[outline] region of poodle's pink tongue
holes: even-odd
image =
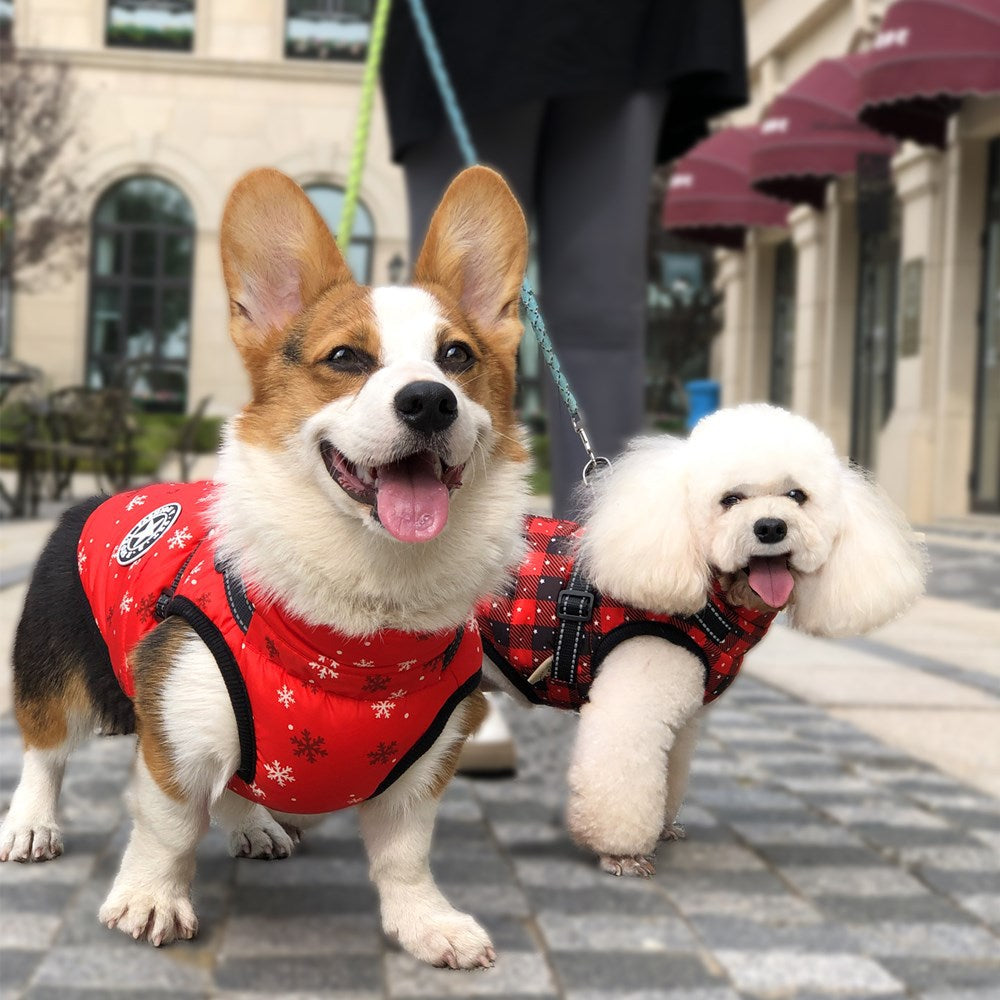
[[[379,468],[377,475],[377,509],[379,521],[396,539],[406,542],[418,542],[430,540],[442,531],[447,521],[449,512],[449,492],[447,486],[437,477],[437,458],[426,452]]]
[[[775,608],[781,608],[786,604],[794,586],[794,581],[788,568],[786,556],[774,556],[772,557],[753,557],[750,561],[748,574],[750,587],[765,603]]]

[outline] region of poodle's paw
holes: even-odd
[[[659,836],[660,841],[674,841],[686,839],[686,831],[684,827],[675,822],[673,823],[667,823],[663,828]]]
[[[645,878],[651,878],[655,873],[655,858],[651,855],[619,855],[601,854],[600,859],[600,865],[603,871],[615,876],[631,876]]]
[[[116,883],[99,912],[99,920],[109,928],[116,928],[137,940],[144,939],[158,947],[173,941],[194,938],[198,929],[198,921],[189,898],[184,893],[172,893],[165,889],[160,892],[152,892],[145,890],[134,892],[121,888]]]
[[[254,821],[229,832],[228,850],[232,857],[268,860],[276,860],[289,857],[299,839],[299,831],[293,827],[294,837],[288,829],[271,818],[263,808],[254,817]]]
[[[59,827],[53,823],[48,824],[12,821],[9,816],[0,829],[0,861],[39,862],[53,859],[63,854],[63,842]]]
[[[386,931],[398,939],[401,946],[414,957],[434,966],[455,969],[491,968],[497,956],[488,934],[470,915],[449,909],[428,913],[422,918],[411,919]]]

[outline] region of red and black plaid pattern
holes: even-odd
[[[701,658],[705,666],[705,704],[717,698],[734,679],[747,652],[763,637],[776,614],[729,606],[717,582],[704,609],[690,617],[660,615],[621,604],[597,592],[591,619],[584,629],[577,660],[576,682],[571,685],[558,681],[550,674],[533,685],[527,680],[553,653],[560,623],[555,609],[559,593],[569,584],[582,527],[574,522],[532,516],[526,519],[525,528],[528,550],[515,577],[504,590],[488,597],[476,609],[485,652],[531,701],[557,707],[577,709],[586,702],[590,686],[604,657],[620,642],[637,635],[656,635],[678,644]]]

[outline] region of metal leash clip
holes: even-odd
[[[579,415],[573,415],[572,420],[573,426],[588,456],[588,460],[583,469],[582,478],[584,485],[590,486],[589,477],[601,469],[611,469],[611,459],[595,454],[587,432]]]

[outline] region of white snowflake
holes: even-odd
[[[258,798],[262,798],[266,797],[266,793],[255,782],[249,786],[254,795]]]
[[[281,765],[279,761],[276,759],[269,764],[265,764],[266,773],[268,778],[276,782],[282,788],[289,783],[293,783],[295,779],[291,772],[291,766]]]
[[[350,794],[346,802],[350,805],[357,804],[365,800],[361,797],[360,797],[355,793],[350,793]]]
[[[382,700],[372,704],[372,708],[376,719],[386,719],[390,717],[391,712],[396,706],[394,701],[386,700]]]
[[[202,569],[204,565],[204,560],[201,560],[200,562],[190,569],[189,574],[190,577],[195,577],[199,574]],[[191,582],[195,582],[193,579]]]
[[[281,688],[276,690],[278,700],[284,708],[288,708],[295,703],[295,700],[293,690],[286,685]]]
[[[406,695],[407,693],[406,689],[398,689],[390,694],[390,698],[400,698]]]
[[[134,599],[130,593],[126,592],[122,598],[119,607],[120,613],[124,615],[130,612],[133,604]]]
[[[81,549],[78,553],[78,571],[82,572],[83,570],[84,564],[87,560],[87,554]]]
[[[182,527],[175,530],[173,534],[168,541],[168,547],[172,549],[177,548],[184,548],[191,541],[193,537],[186,527]]]
[[[337,669],[340,665],[331,660],[328,664],[325,657],[319,656],[317,661],[309,661],[309,667],[317,674],[320,679],[325,679],[327,676],[337,680],[339,676]]]
[[[135,495],[128,503],[125,508],[126,511],[131,511],[136,507],[143,506],[148,498],[147,495]]]
[[[417,663],[417,659],[411,659],[409,660],[401,661],[398,667],[399,672],[404,672],[409,670]]]
[[[374,666],[374,661],[363,658],[355,662],[354,666],[365,669],[370,668]]]

